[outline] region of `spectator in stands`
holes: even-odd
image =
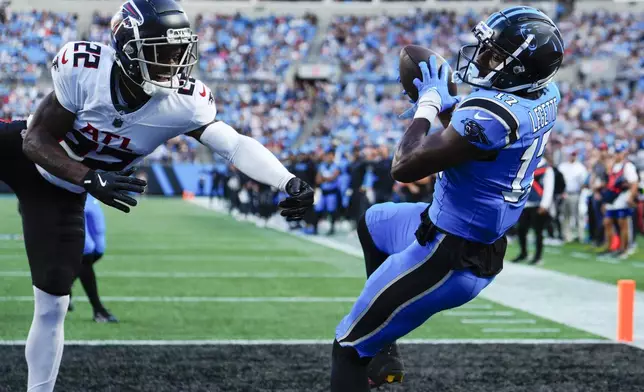
[[[628,257],[629,248],[631,247],[633,235],[632,230],[632,219],[633,209],[637,204],[639,178],[634,164],[627,159],[629,145],[625,142],[618,142],[615,149],[612,166],[609,170],[608,180],[603,191],[604,202],[606,203],[605,209],[604,228],[605,233],[603,254],[612,254],[611,246],[616,227],[619,233],[619,247],[614,256],[621,258]]]
[[[560,164],[558,168],[565,180],[565,191],[562,196],[561,212],[563,220],[562,224],[563,228],[563,238],[565,242],[569,242],[573,241],[573,237],[572,230],[575,229],[576,233],[576,239],[582,241],[584,237],[584,224],[579,213],[580,196],[581,190],[588,177],[588,172],[586,168],[577,158],[577,151],[572,148],[568,150],[568,160]]]
[[[199,39],[200,59],[199,66],[207,78],[216,79],[280,80],[292,62],[302,59],[308,52],[310,42],[315,35],[317,20],[312,14],[301,17],[283,16],[277,17],[273,16],[257,18],[250,18],[241,14],[231,15],[209,15],[197,15],[196,28]]]

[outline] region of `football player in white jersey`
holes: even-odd
[[[25,349],[28,368],[28,392],[51,392],[54,387],[63,350],[63,323],[68,305],[71,286],[81,264],[84,242],[84,200],[87,192],[105,204],[126,212],[137,202],[127,194],[144,192],[145,181],[131,177],[132,167],[158,146],[173,137],[183,134],[191,136],[226,158],[241,171],[256,181],[276,187],[289,196],[279,204],[287,220],[299,220],[313,203],[313,192],[310,186],[293,175],[264,147],[254,139],[240,135],[230,126],[217,120],[213,95],[205,84],[190,77],[191,68],[197,61],[197,39],[181,6],[173,0],[130,0],[122,5],[112,20],[111,46],[90,42],[69,42],[61,48],[52,65],[54,91],[43,99],[26,131],[13,124],[0,134],[0,178],[14,190],[20,202],[26,247],[31,270],[35,302],[34,316]]]

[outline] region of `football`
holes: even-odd
[[[444,64],[449,67],[445,59],[439,54],[427,48],[416,45],[407,45],[400,51],[399,68],[400,81],[408,95],[414,102],[418,100],[418,92],[412,81],[417,78],[422,80],[422,76],[420,68],[418,64],[423,61],[428,62],[431,55],[437,56],[437,64],[439,68]],[[457,91],[457,86],[452,81],[452,72],[450,68],[449,75],[449,90],[452,95],[456,95]]]

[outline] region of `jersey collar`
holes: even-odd
[[[114,107],[119,113],[129,114],[135,112],[144,106],[150,101],[152,97],[150,97],[135,108],[130,108],[126,106],[120,104],[117,96],[118,92],[117,93],[116,87],[118,83],[118,79],[120,75],[119,70],[115,63],[112,64],[110,79],[110,89],[111,101]]]

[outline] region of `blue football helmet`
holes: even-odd
[[[493,13],[486,21],[478,23],[472,31],[477,40],[477,44],[463,46],[460,50],[454,75],[456,82],[464,82],[477,87],[514,93],[531,92],[544,88],[554,77],[563,62],[564,44],[559,30],[553,21],[542,12],[534,8],[525,6],[517,6]]]
[[[126,75],[143,89],[146,94],[167,93],[183,87],[187,82],[193,67],[198,61],[197,47],[198,37],[192,31],[188,17],[181,6],[175,0],[128,0],[111,19],[111,43],[116,52],[116,62]]]

